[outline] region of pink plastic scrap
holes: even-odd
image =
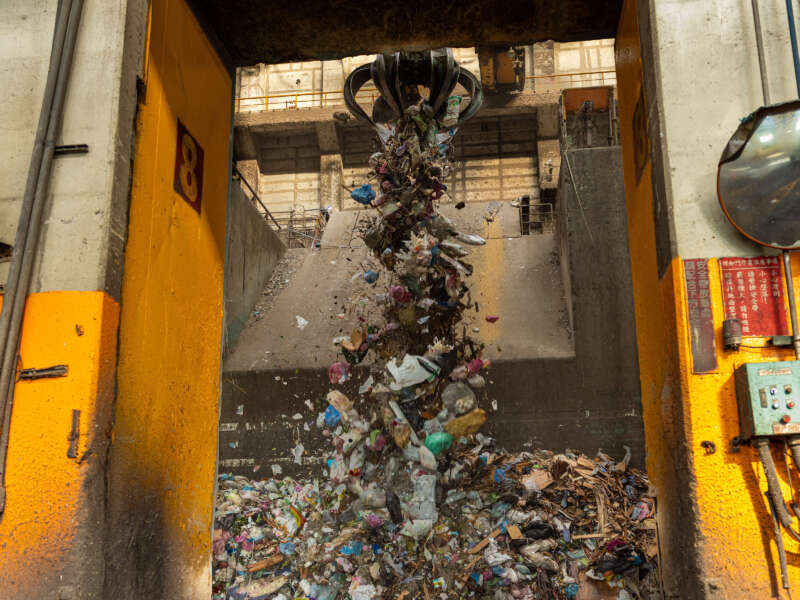
[[[331,365],[328,371],[329,379],[331,384],[341,384],[348,380],[349,372],[349,367],[346,363],[336,362]]]
[[[407,304],[411,302],[412,296],[410,292],[406,288],[402,286],[397,285],[390,288],[390,294],[393,299],[400,304]]]
[[[475,358],[470,360],[468,364],[468,369],[469,375],[473,375],[477,373],[480,369],[484,367],[484,361],[479,358]]]

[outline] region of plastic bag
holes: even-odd
[[[427,359],[421,356],[406,354],[403,359],[402,363],[398,365],[395,358],[387,363],[387,368],[392,375],[397,385],[401,388],[411,387],[420,383],[433,381],[440,370],[436,365]]]

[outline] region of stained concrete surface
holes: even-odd
[[[473,296],[481,309],[479,313],[468,313],[467,327],[481,330],[472,334],[479,340],[489,344],[489,353],[507,360],[572,356],[572,348],[565,322],[564,292],[559,280],[554,234],[520,236],[516,209],[506,202],[491,224],[484,219],[489,204],[473,204],[461,211],[445,205],[441,212],[452,217],[463,230],[483,235],[488,238],[485,246],[471,248],[473,254],[467,259],[476,269],[470,280]],[[282,292],[269,312],[242,332],[239,341],[225,362],[224,372],[238,372],[256,369],[327,368],[337,357],[337,349],[332,343],[333,338],[349,334],[355,321],[348,313],[353,298],[362,295],[370,298],[386,289],[388,283],[383,278],[374,286],[367,285],[360,276],[363,271],[362,265],[376,264],[355,234],[350,238],[355,219],[364,217],[359,211],[343,211],[334,215],[323,236],[321,249],[308,255],[288,288]],[[485,314],[497,314],[501,320],[491,325],[484,320]],[[309,321],[302,330],[297,327],[297,315]]]
[[[334,2],[319,0],[298,4],[244,0],[192,0],[191,5],[235,66],[314,59],[330,59],[378,52],[443,47],[473,46],[479,44],[524,44],[552,39],[566,42],[614,37],[616,31],[622,0],[473,0],[450,3],[434,3],[424,0],[413,0],[392,4],[345,0]]]
[[[234,181],[231,187],[231,195],[228,205],[228,252],[226,258],[224,296],[225,307],[224,346],[225,353],[232,348],[250,316],[252,308],[261,297],[264,287],[277,263],[286,251],[286,247],[243,191],[240,184]]]
[[[136,81],[140,78],[147,17],[147,2],[135,1],[109,4],[102,2],[86,2],[83,9],[57,144],[88,144],[89,153],[56,157],[53,163],[47,204],[44,210],[42,230],[32,281],[32,293],[59,290],[104,291],[119,300],[126,237],[135,114],[137,104]],[[0,135],[9,142],[0,147],[0,241],[13,245],[46,81],[57,3],[50,0],[8,0],[0,4],[0,94]],[[0,283],[6,283],[8,263],[0,268]]]

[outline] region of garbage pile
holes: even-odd
[[[337,340],[342,359],[330,365],[326,409],[316,415],[316,427],[331,441],[323,478],[275,478],[256,481],[224,474],[220,475],[214,536],[214,599],[349,600],[460,598],[577,598],[583,577],[613,587],[618,598],[646,598],[657,586],[654,505],[644,475],[601,454],[593,460],[574,453],[505,453],[480,431],[486,419],[485,375],[491,364],[481,344],[470,338],[463,323],[465,310],[481,314],[465,282],[472,272],[467,247],[486,243],[481,237],[462,233],[436,209],[445,195],[460,97],[454,95],[437,118],[422,99],[408,106],[397,121],[379,129],[381,149],[369,158],[370,179],[350,195],[373,212],[359,233],[380,267],[364,269],[363,280],[375,288],[376,313],[361,312],[350,336]],[[339,388],[370,353],[367,377],[349,398]],[[302,461],[305,448],[297,446],[295,460]],[[487,323],[497,322],[498,315],[482,315]]]
[[[354,600],[438,598],[548,599],[577,598],[659,598],[654,506],[644,474],[602,454],[593,460],[579,454],[543,452],[509,454],[497,450],[479,433],[477,445],[449,455],[434,472],[416,462],[392,457],[382,465],[368,463],[372,478],[381,484],[367,487],[355,498],[346,485],[316,480],[272,479],[257,481],[226,475],[220,477],[214,538],[214,598],[290,600],[300,598],[319,600],[350,599]]]

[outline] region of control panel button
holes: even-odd
[[[772,407],[773,409],[777,409],[781,406],[780,405],[777,401],[772,403]]]
[[[788,395],[792,393],[792,386],[787,384],[787,385],[784,386],[784,393]]]
[[[788,400],[786,404],[788,409],[794,408],[795,404],[796,403],[792,400]]]
[[[770,395],[776,395],[777,391],[777,389],[775,386],[771,386],[769,390]]]
[[[789,415],[785,415],[781,418],[781,422],[785,424],[789,423],[791,421],[791,417]]]

